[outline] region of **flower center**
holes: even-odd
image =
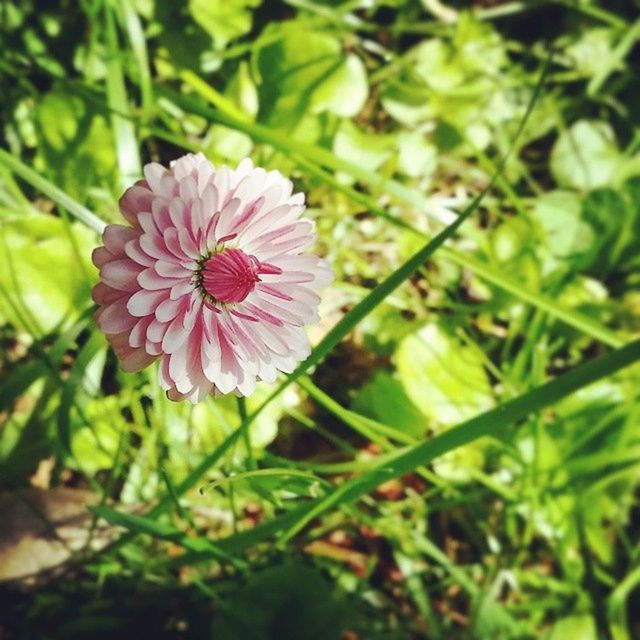
[[[252,255],[248,255],[239,249],[229,248],[210,256],[202,265],[200,274],[202,287],[216,301],[222,303],[237,303],[243,301],[253,290],[260,278],[258,274],[262,272],[260,262]]]

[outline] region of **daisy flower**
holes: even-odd
[[[274,382],[278,371],[288,373],[311,352],[304,325],[318,321],[317,307],[320,299],[316,290],[333,280],[328,262],[303,252],[315,242],[314,224],[300,216],[305,207],[303,193],[292,194],[293,183],[277,172],[254,167],[250,159],[243,160],[235,170],[223,167],[216,170],[202,154],[189,154],[173,162],[168,169],[157,163],[146,164],[143,179],[128,189],[120,200],[120,210],[130,225],[108,225],[103,234],[103,245],[93,251],[93,261],[100,271],[100,281],[93,290],[97,324],[107,337],[126,372],[139,371],[159,358],[159,382],[171,400],[201,401],[210,393],[252,394],[258,380]]]

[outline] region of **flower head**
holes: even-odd
[[[189,154],[172,163],[170,170],[154,162],[144,167],[145,178],[128,189],[120,200],[120,209],[130,226],[108,225],[103,234],[104,245],[93,252],[93,262],[100,270],[100,281],[93,290],[93,300],[100,306],[95,316],[126,371],[138,371],[160,358],[159,381],[171,399],[198,402],[211,392],[251,395],[258,379],[273,383],[278,371],[289,372],[311,352],[303,325],[317,321],[317,306],[320,299],[315,290],[331,282],[331,269],[323,259],[301,253],[315,241],[312,221],[299,218],[304,209],[304,194],[292,194],[292,183],[278,172],[255,168],[249,159],[242,161],[235,171],[224,166],[216,170],[202,154]]]

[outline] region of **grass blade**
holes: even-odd
[[[179,545],[188,551],[207,556],[223,562],[227,562],[239,567],[245,565],[209,541],[203,538],[191,537],[171,525],[160,523],[149,518],[125,513],[105,506],[87,506],[88,510],[98,517],[114,525],[120,526],[132,532],[147,534],[155,538],[169,541]]]
[[[581,365],[566,373],[479,416],[473,418],[431,439],[414,446],[400,450],[397,454],[388,456],[378,465],[339,486],[328,495],[311,505],[304,505],[298,509],[247,532],[231,537],[220,543],[223,548],[235,552],[281,532],[285,532],[280,540],[288,540],[316,517],[333,507],[351,503],[370,492],[383,482],[402,475],[451,451],[486,436],[501,437],[511,425],[544,408],[552,405],[563,398],[588,385],[640,360],[640,339]]]
[[[122,189],[126,189],[141,176],[142,170],[134,122],[129,118],[130,110],[127,98],[123,70],[120,58],[121,53],[119,47],[115,21],[112,9],[105,4],[105,15],[106,19],[105,34],[107,57],[105,63],[107,71],[106,82],[108,104],[111,110],[111,119],[115,140]]]
[[[67,210],[70,214],[95,232],[101,234],[106,226],[105,222],[52,183],[5,150],[0,148],[0,163],[24,180],[34,188],[48,197],[59,206]]]
[[[139,17],[136,11],[132,0],[120,0],[121,15],[138,69],[143,116],[143,120],[150,120],[154,109],[154,103],[153,88],[149,64],[149,59],[145,34]]]

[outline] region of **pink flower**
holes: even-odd
[[[202,154],[189,154],[172,163],[170,170],[154,162],[144,167],[145,178],[125,191],[119,206],[130,226],[108,225],[103,234],[104,245],[93,252],[93,262],[100,270],[101,281],[94,287],[93,298],[99,306],[95,319],[119,357],[124,371],[138,371],[160,357],[159,381],[171,399],[198,402],[211,393],[252,394],[258,379],[273,383],[279,371],[288,373],[311,352],[304,325],[318,320],[317,307],[320,299],[315,290],[331,282],[332,272],[325,260],[301,253],[315,242],[312,221],[298,218],[305,208],[303,193],[292,194],[292,183],[278,172],[255,168],[250,160],[243,160],[235,171],[225,167],[216,170]]]

